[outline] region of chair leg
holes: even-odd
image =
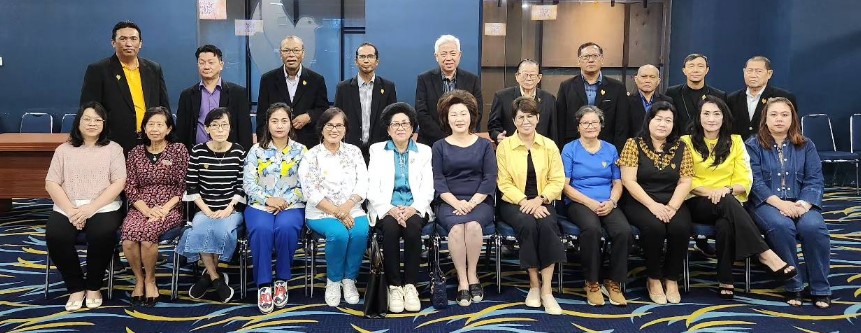
[[[173,264],[171,278],[171,300],[176,300],[178,296],[178,290],[179,268],[179,254],[174,250],[173,257]]]
[[[316,266],[317,244],[316,240],[310,240],[311,254],[311,266],[309,278],[310,295],[313,299],[314,286],[314,282],[316,271]]]
[[[689,256],[688,251],[686,251],[685,256],[683,260],[683,280],[684,290],[686,293],[689,292],[690,288],[690,273]]]
[[[240,243],[240,261],[239,266],[240,288],[240,297],[244,300],[247,295],[247,258],[248,260],[247,244],[245,240]]]
[[[745,258],[745,277],[744,275],[745,281],[745,293],[750,293],[751,291],[751,258],[749,258],[751,257]]]
[[[856,183],[855,181],[856,187],[856,196],[859,195],[859,163],[857,162],[855,163],[856,173]]]
[[[50,264],[51,264],[48,250],[46,249],[46,262],[45,260],[46,265],[45,274],[44,295],[47,300],[49,293],[49,280]]]
[[[564,265],[560,262],[561,263],[558,263],[557,275],[558,273],[557,284],[558,293],[561,295],[565,294],[564,293],[563,284],[563,269]]]
[[[112,298],[114,286],[115,266],[115,262],[119,260],[119,254],[115,249],[112,255],[111,260],[109,264],[108,279],[108,291],[107,300],[111,300]]]
[[[502,242],[501,241],[501,237],[497,236],[498,237],[494,237],[495,249],[495,257],[496,261],[495,265],[496,281],[497,288],[499,293],[501,294],[501,246]]]

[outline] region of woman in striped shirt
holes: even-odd
[[[227,141],[230,131],[230,116],[227,108],[221,107],[211,110],[204,122],[205,129],[211,139],[207,142],[195,145],[192,149],[186,177],[186,201],[193,201],[199,210],[194,216],[191,227],[184,234],[177,248],[177,252],[192,261],[201,260],[205,267],[200,279],[189,288],[190,298],[198,299],[205,295],[210,287],[214,287],[218,301],[227,302],[232,298],[234,291],[229,287],[227,273],[218,273],[217,268],[218,261],[229,261],[235,251],[237,240],[237,227],[242,221],[242,214],[235,209],[238,203],[243,202],[242,177],[244,149],[241,145]]]

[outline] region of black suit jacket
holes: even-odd
[[[698,106],[699,102],[698,100],[694,106],[693,102],[683,97],[683,91],[687,91],[691,89],[685,84],[676,85],[668,88],[665,94],[671,98],[678,113],[680,122],[673,122],[681,125],[681,134],[689,134],[689,130],[691,125],[691,120],[695,112],[699,112]],[[719,89],[713,87],[706,84],[702,89],[705,90],[705,95],[712,95],[726,101],[727,97],[725,92]]]
[[[417,112],[419,125],[420,127],[418,141],[432,147],[434,142],[447,136],[441,126],[437,104],[444,91],[441,70],[437,68],[424,72],[417,77],[416,93],[415,96],[416,100],[415,107]],[[456,81],[455,89],[460,89],[468,91],[476,98],[478,105],[478,117],[473,125],[476,132],[479,130],[483,106],[483,102],[481,90],[480,81],[477,76],[465,70],[458,68],[455,75]]]
[[[118,57],[114,55],[91,64],[87,68],[81,89],[80,104],[92,101],[98,102],[105,107],[108,116],[107,123],[108,137],[122,146],[126,155],[138,142],[138,135],[136,127],[136,115],[130,89]],[[160,65],[152,61],[142,58],[138,58],[142,89],[146,108],[161,106],[170,108],[167,90]]]
[[[626,88],[620,81],[604,76],[599,86],[595,101],[596,106],[604,112],[604,126],[599,134],[599,138],[615,145],[620,152],[628,137],[629,125],[628,116],[629,108]],[[579,136],[578,125],[574,116],[578,109],[587,104],[588,100],[586,95],[583,76],[579,75],[562,82],[557,95],[557,116],[555,120],[558,125],[558,136],[557,145],[561,147]]]
[[[734,122],[733,125],[733,134],[739,134],[745,139],[757,132],[765,102],[770,98],[775,97],[784,97],[789,99],[798,111],[798,105],[795,98],[795,95],[788,91],[768,85],[763,90],[763,91],[752,118],[750,116],[747,103],[746,88],[731,93],[727,98],[727,103],[733,115]]]
[[[499,134],[505,130],[506,136],[510,136],[514,134],[516,130],[513,120],[513,101],[522,96],[521,91],[519,86],[514,86],[497,91],[494,96],[488,122],[488,129],[491,139],[495,141]],[[538,100],[540,116],[539,122],[536,127],[538,133],[555,141],[557,136],[557,130],[553,123],[553,118],[556,112],[556,98],[550,93],[541,89],[536,89],[536,96]]]
[[[250,117],[250,109],[247,91],[246,87],[222,80],[219,107],[227,107],[230,112],[230,133],[227,141],[238,143],[246,150],[250,149],[252,144],[252,131]],[[196,143],[197,128],[201,104],[201,85],[197,83],[181,92],[177,112],[177,119],[176,134],[179,141],[187,146],[189,152]]]
[[[326,84],[323,76],[303,66],[301,70],[300,80],[292,102],[290,98],[283,66],[261,75],[258,98],[258,113],[264,115],[271,104],[278,102],[284,102],[292,108],[292,118],[306,113],[312,118],[310,122],[300,129],[293,129],[296,133],[296,140],[309,148],[320,143],[319,134],[316,129],[319,116],[329,107]],[[267,120],[261,117],[257,122],[257,136],[261,137],[264,124]]]
[[[397,96],[394,83],[376,75],[374,80],[371,104],[369,139],[365,146],[361,141],[363,121],[361,103],[359,93],[359,83],[357,77],[342,81],[338,83],[336,90],[334,106],[340,108],[346,113],[348,121],[349,129],[346,136],[346,142],[360,147],[364,153],[367,153],[370,144],[386,140],[387,136],[387,132],[385,126],[380,122],[383,109],[389,105],[397,102]]]
[[[645,115],[645,109],[642,102],[642,98],[639,91],[635,91],[628,94],[629,108],[629,120],[630,118],[629,127],[629,137],[633,137],[638,136],[642,128]],[[657,92],[654,92],[652,98],[652,103],[660,101],[665,101],[673,104],[673,99]]]

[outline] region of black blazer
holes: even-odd
[[[688,134],[691,124],[691,120],[694,113],[699,112],[699,108],[698,107],[699,101],[696,101],[697,105],[693,105],[692,102],[683,97],[683,91],[687,91],[690,90],[686,83],[670,87],[666,90],[665,94],[671,98],[679,115],[680,121],[675,123],[681,124],[681,134]],[[705,90],[705,95],[712,95],[726,101],[727,97],[725,92],[706,84],[702,89]]]
[[[596,106],[604,112],[604,126],[599,134],[599,138],[615,145],[620,152],[628,137],[629,127],[628,115],[629,108],[626,88],[620,81],[604,76],[595,98]],[[558,128],[557,146],[562,147],[567,143],[579,137],[578,126],[574,116],[578,109],[587,104],[588,100],[586,94],[582,74],[561,82],[557,96],[557,115],[556,120]]]
[[[252,131],[250,117],[250,109],[247,91],[245,87],[226,81],[222,80],[219,107],[227,107],[230,112],[230,132],[228,141],[240,144],[246,151],[252,147]],[[189,151],[196,143],[197,128],[201,104],[201,85],[197,83],[181,92],[177,112],[177,119],[176,134],[179,142],[184,143]]]
[[[138,135],[136,127],[136,115],[129,86],[118,57],[114,55],[91,64],[87,68],[81,89],[80,104],[92,101],[98,102],[104,106],[108,116],[107,123],[108,137],[122,146],[126,155],[138,142]],[[147,108],[158,106],[170,108],[167,90],[160,65],[152,61],[142,58],[138,58],[144,102]]]
[[[420,74],[417,78],[417,81],[415,99],[416,98],[415,106],[420,127],[418,141],[432,147],[434,142],[447,136],[441,126],[437,107],[437,103],[444,91],[441,71],[438,67]],[[455,89],[460,89],[468,91],[476,98],[478,105],[478,117],[473,125],[476,132],[479,130],[480,126],[483,107],[483,102],[481,90],[480,81],[477,76],[465,70],[458,68],[455,75],[456,81]]]
[[[513,101],[522,96],[521,91],[519,86],[514,86],[497,91],[494,96],[488,122],[488,130],[491,138],[494,142],[498,136],[502,131],[506,131],[506,136],[510,136],[514,134],[516,130],[513,120]],[[557,134],[557,130],[553,123],[553,118],[556,112],[556,98],[550,93],[541,89],[536,89],[536,95],[539,105],[540,118],[536,128],[538,133],[555,141]]]
[[[795,95],[788,91],[773,86],[767,85],[763,91],[752,118],[750,117],[747,102],[746,88],[734,92],[729,95],[726,101],[733,115],[734,120],[732,133],[741,135],[743,139],[746,139],[752,134],[757,132],[765,102],[770,98],[775,97],[784,97],[789,99],[798,111],[798,105],[795,98]]]
[[[634,137],[638,136],[642,128],[645,115],[645,111],[639,91],[634,91],[628,95],[630,119],[629,126],[629,137]],[[657,92],[653,92],[652,103],[660,101],[665,101],[673,104],[673,99]]]
[[[258,99],[258,113],[264,116],[271,104],[278,102],[284,102],[292,108],[292,117],[307,113],[312,118],[310,122],[300,129],[293,129],[296,133],[296,140],[309,148],[320,143],[319,134],[316,129],[319,116],[330,106],[327,97],[327,90],[324,77],[304,66],[301,69],[300,81],[296,90],[294,98],[291,102],[286,82],[286,78],[283,66],[272,70],[262,75],[260,81]],[[256,132],[258,137],[262,136],[263,125],[267,122],[265,118],[258,118]]]
[[[374,80],[371,104],[370,126],[369,137],[367,145],[363,145],[361,141],[362,131],[362,113],[358,82],[357,77],[342,81],[338,83],[336,90],[334,106],[343,110],[347,116],[349,129],[346,135],[346,142],[361,147],[363,152],[367,152],[370,144],[386,140],[387,136],[385,125],[380,123],[383,109],[389,105],[397,102],[397,96],[395,86],[393,82],[376,75]]]

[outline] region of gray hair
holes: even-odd
[[[462,51],[461,50],[460,46],[460,42],[458,38],[452,35],[442,35],[435,41],[434,48],[434,52],[437,53],[439,52],[439,49],[442,44],[451,42],[455,44],[458,52]]]
[[[578,126],[583,116],[589,113],[595,113],[598,117],[602,128],[605,120],[604,115],[602,110],[596,106],[590,105],[585,105],[577,110],[574,116]]]
[[[298,41],[302,46],[304,49],[304,42],[299,36],[293,35],[289,35],[282,39],[281,43],[289,39],[292,39]]]

